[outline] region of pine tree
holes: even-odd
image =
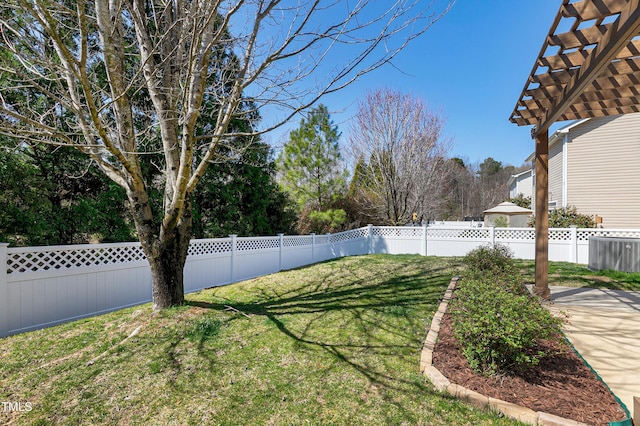
[[[283,187],[296,202],[300,210],[309,207],[320,211],[325,209],[344,191],[346,179],[346,173],[341,165],[341,159],[338,142],[340,135],[338,128],[331,119],[326,106],[320,105],[310,111],[307,119],[302,119],[299,128],[292,131],[286,144],[278,159],[278,164],[280,172],[280,180]]]

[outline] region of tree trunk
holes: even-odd
[[[170,238],[165,238],[165,241],[159,241],[159,246],[154,257],[149,259],[152,277],[152,291],[153,309],[154,311],[181,304],[184,302],[184,275],[183,271],[186,259],[186,255],[188,247],[188,238],[186,244],[180,242],[183,238],[180,236],[174,236]]]
[[[150,266],[152,278],[152,298],[154,311],[184,303],[184,275],[183,271],[192,234],[192,219],[191,202],[186,200],[182,216],[174,227],[154,232],[154,222],[149,203],[145,191],[128,192],[129,199],[139,239]]]
[[[183,215],[172,232],[162,233],[157,243],[153,258],[149,259],[152,276],[152,287],[153,307],[154,311],[172,306],[184,304],[184,268],[192,233],[192,220],[191,203],[186,201]]]

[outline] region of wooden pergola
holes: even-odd
[[[510,121],[520,126],[533,125],[532,136],[535,140],[536,199],[536,232],[535,293],[546,299],[550,298],[548,283],[548,138],[549,128],[554,122],[640,112],[640,0],[563,0],[560,7],[511,116]]]

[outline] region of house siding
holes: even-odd
[[[525,197],[531,197],[533,192],[532,193],[533,183],[532,170],[528,170],[512,177],[510,188],[510,197],[514,198],[521,194]]]
[[[563,203],[563,139],[561,136],[560,139],[549,148],[548,180],[549,202],[556,201],[556,207],[561,207]]]
[[[609,228],[640,228],[640,114],[625,115],[592,119],[570,130],[567,148],[568,157],[567,174],[567,204],[576,206],[580,213],[601,216],[603,220],[602,226]],[[555,170],[556,165],[551,163],[552,156],[550,151],[550,201],[552,190],[555,197],[557,189],[562,194],[562,175],[560,167],[559,180]]]

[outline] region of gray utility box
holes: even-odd
[[[589,260],[588,267],[592,270],[598,270],[609,269],[626,272],[640,272],[640,238],[614,237],[593,236],[589,238]]]

